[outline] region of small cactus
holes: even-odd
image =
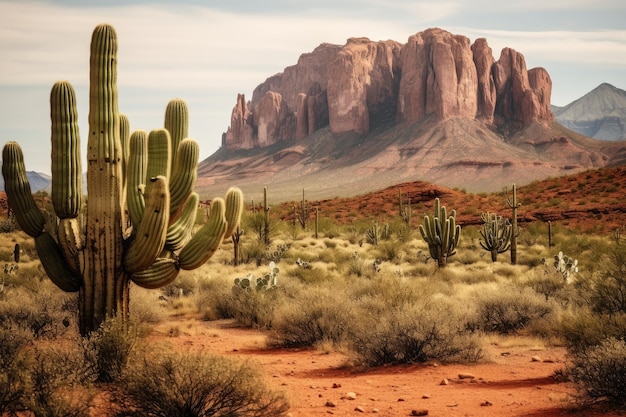
[[[496,262],[498,254],[509,250],[512,236],[512,227],[508,219],[504,219],[500,216],[494,213],[485,212],[481,216],[484,223],[480,233],[482,239],[480,242],[481,247],[490,252],[491,256],[492,262]]]
[[[511,232],[510,247],[510,254],[511,264],[514,265],[517,263],[517,238],[519,234],[517,219],[517,211],[521,204],[517,200],[516,186],[514,183],[512,186],[512,197],[507,200],[507,204],[512,210]]]
[[[262,277],[257,277],[253,274],[249,274],[244,277],[239,277],[234,279],[233,287],[233,291],[265,291],[274,289],[277,285],[277,278],[279,271],[274,262],[270,262],[269,267],[269,271],[265,273]]]
[[[565,256],[561,250],[558,254],[554,256],[553,266],[556,271],[563,276],[563,278],[568,285],[572,282],[574,274],[578,272],[578,260],[572,258],[566,255]]]
[[[455,224],[456,211],[453,209],[448,217],[445,206],[440,206],[439,198],[435,199],[433,217],[425,216],[423,225],[419,225],[420,233],[428,245],[431,258],[437,260],[438,266],[441,268],[446,266],[448,257],[453,256],[456,252],[456,248],[460,239],[461,231],[461,226]]]

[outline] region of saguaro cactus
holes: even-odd
[[[85,335],[98,328],[107,317],[128,315],[130,281],[147,288],[163,287],[175,279],[181,269],[197,268],[206,262],[219,246],[225,235],[235,229],[239,223],[243,207],[243,195],[239,189],[231,188],[224,199],[214,198],[208,222],[196,233],[192,233],[199,196],[192,191],[198,159],[197,143],[189,138],[182,138],[187,132],[187,107],[178,99],[166,110],[165,126],[176,131],[170,134],[169,129],[158,129],[148,134],[138,131],[129,136],[127,119],[118,112],[117,89],[117,36],[112,26],[104,24],[96,27],[91,40],[89,123],[87,181],[86,224],[83,231],[79,214],[83,208],[81,159],[75,95],[72,86],[66,81],[56,82],[51,91],[52,199],[58,226],[53,230],[46,230],[44,217],[35,204],[27,178],[21,149],[17,143],[9,142],[4,146],[2,170],[9,202],[22,229],[35,239],[36,248],[47,275],[61,290],[79,293],[79,325],[81,334]],[[176,136],[174,151],[171,136]]]
[[[479,244],[486,250],[490,252],[491,256],[492,262],[496,262],[498,254],[505,252],[509,249],[512,235],[512,227],[509,221],[494,213],[485,212],[481,216],[484,223],[480,232],[482,239]]]
[[[513,184],[512,189],[512,197],[507,200],[507,204],[512,210],[511,231],[511,235],[510,254],[511,264],[514,265],[517,263],[517,237],[519,234],[517,222],[517,209],[522,205],[517,200],[516,190],[516,186],[517,185]]]
[[[452,210],[448,217],[445,206],[440,206],[440,202],[437,197],[435,200],[433,217],[425,216],[423,225],[419,225],[420,233],[428,245],[430,254],[433,259],[437,260],[439,267],[445,267],[447,263],[447,258],[454,255],[460,238],[461,230],[461,226],[455,223],[456,210]]]

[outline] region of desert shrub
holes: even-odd
[[[95,379],[92,370],[78,353],[74,343],[71,347],[57,347],[49,346],[35,349],[32,359],[29,364],[29,385],[30,391],[25,402],[26,407],[37,416],[46,417],[89,417],[89,405],[95,391],[90,388]],[[71,393],[66,389],[69,387],[73,388]]]
[[[378,244],[377,251],[378,257],[385,261],[393,261],[398,259],[401,253],[402,246],[402,242],[398,241],[387,240],[382,242]]]
[[[137,346],[140,336],[140,327],[132,323],[126,323],[117,318],[111,318],[106,320],[100,328],[81,341],[82,352],[85,362],[90,370],[96,377],[97,381],[106,383],[118,381],[119,380],[131,354]]]
[[[280,288],[275,288],[270,290],[256,291],[257,290],[229,291],[220,302],[216,306],[216,312],[223,318],[233,318],[240,326],[255,328],[270,328],[272,325],[274,308],[279,304],[282,297]]]
[[[283,346],[293,347],[300,346],[312,346],[319,342],[328,342],[338,345],[344,340],[347,329],[354,325],[354,319],[351,304],[347,301],[345,293],[337,289],[325,287],[309,287],[296,298],[288,303],[284,303],[281,307],[276,310],[274,320],[272,324],[273,334],[273,344]]]
[[[332,280],[333,275],[326,270],[320,267],[313,266],[308,268],[300,267],[295,268],[289,271],[288,274],[290,276],[296,278],[301,282],[307,284],[320,284]]]
[[[604,257],[601,261],[602,266],[600,270],[590,281],[587,288],[589,303],[595,312],[603,314],[626,313],[626,245],[615,245],[609,252],[608,256]]]
[[[602,341],[599,345],[577,353],[574,357],[571,365],[568,369],[570,377],[576,385],[579,392],[584,398],[595,400],[605,400],[621,406],[626,405],[626,371],[626,341],[611,338]]]
[[[215,320],[221,318],[232,318],[233,314],[230,309],[230,304],[226,301],[231,296],[232,288],[232,281],[224,279],[219,279],[199,279],[198,288],[195,298],[195,305],[203,320]]]
[[[24,329],[9,329],[0,325],[0,415],[13,415],[24,407],[23,400],[27,390],[26,360],[25,355],[27,345],[32,341],[32,335]]]
[[[483,291],[474,297],[475,307],[475,317],[468,323],[471,328],[479,329],[489,332],[495,332],[504,334],[513,332],[523,329],[534,321],[546,318],[555,310],[555,306],[528,287],[519,287],[502,285],[494,290]]]
[[[197,288],[198,283],[195,274],[186,273],[182,273],[170,284],[162,288],[161,291],[166,297],[174,297],[187,296],[194,293]]]
[[[38,338],[58,336],[66,331],[76,314],[76,298],[57,290],[44,288],[38,292],[32,292],[23,288],[14,288],[5,293],[0,300],[0,326],[13,329],[17,328],[29,331],[34,337]]]
[[[357,362],[369,366],[378,366],[388,364],[422,362],[433,360],[446,361],[476,361],[482,357],[482,352],[476,336],[467,333],[464,329],[464,319],[443,303],[416,303],[388,309],[382,312],[378,311],[374,314],[365,311],[359,312],[358,326],[352,327],[349,336],[349,345],[354,352]]]
[[[557,330],[559,336],[564,340],[569,352],[576,354],[583,352],[592,347],[600,345],[604,339],[611,338],[626,339],[626,314],[618,314],[610,315],[594,313],[586,308],[579,308],[574,312],[563,317],[558,325]]]
[[[288,404],[281,394],[270,391],[263,382],[258,371],[249,365],[237,363],[222,357],[198,353],[194,354],[168,354],[152,360],[146,359],[138,361],[125,374],[120,384],[122,396],[118,403],[117,416],[165,417],[177,416],[198,417],[222,417],[239,416],[244,417],[285,416],[288,410]]]
[[[134,285],[131,289],[130,304],[129,310],[131,319],[133,322],[150,324],[157,323],[163,320],[166,314],[164,308],[159,299],[159,292],[142,288]]]

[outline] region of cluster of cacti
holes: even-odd
[[[509,250],[512,237],[512,226],[508,219],[504,219],[503,217],[493,213],[486,212],[481,215],[481,219],[484,221],[483,226],[480,231],[481,239],[480,244],[482,248],[490,252],[491,256],[492,262],[496,262],[498,254]]]
[[[262,277],[257,277],[253,274],[249,274],[245,277],[239,278],[234,278],[233,291],[249,290],[262,291],[274,289],[277,285],[277,278],[279,271],[274,262],[270,262],[269,267],[269,271],[265,273]]]
[[[511,231],[510,256],[511,264],[514,265],[517,263],[517,238],[519,234],[517,220],[517,209],[522,205],[517,200],[516,187],[515,183],[512,186],[512,197],[507,199],[507,204],[512,210]]]
[[[455,250],[459,242],[461,233],[461,226],[456,224],[456,211],[453,209],[448,217],[445,206],[441,206],[439,198],[435,198],[433,217],[425,215],[423,224],[419,225],[420,234],[424,240],[428,245],[430,257],[436,260],[439,267],[446,267],[448,257],[453,256],[456,252]]]
[[[554,258],[553,265],[556,272],[562,275],[564,280],[567,284],[572,283],[573,275],[578,272],[578,260],[572,258],[566,255],[565,256],[561,250]]]
[[[243,207],[243,197],[240,190],[231,188],[224,199],[214,198],[208,222],[193,234],[199,195],[193,192],[199,153],[198,144],[187,136],[187,107],[183,100],[174,100],[168,104],[165,117],[165,128],[150,132],[138,131],[129,136],[129,120],[118,111],[117,86],[117,36],[112,26],[104,24],[96,27],[91,40],[87,169],[86,223],[84,229],[80,217],[83,205],[82,169],[75,94],[72,86],[66,81],[56,82],[51,91],[51,140],[52,202],[57,219],[55,227],[48,227],[32,196],[21,149],[17,143],[11,141],[4,146],[2,170],[9,202],[22,229],[35,239],[36,250],[48,276],[62,291],[79,292],[79,323],[81,334],[86,334],[98,328],[107,317],[128,315],[130,281],[148,288],[157,288],[169,284],[182,269],[193,269],[203,265],[218,248],[225,236],[230,236],[239,223]]]

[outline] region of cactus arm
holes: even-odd
[[[220,245],[224,237],[227,227],[227,223],[225,217],[225,204],[224,200],[220,198],[215,198],[212,203],[209,218],[206,224],[201,227],[192,238],[188,244],[182,249],[179,255],[179,260],[182,270],[195,269],[201,266],[210,258]]]
[[[144,215],[138,227],[137,231],[124,256],[124,267],[126,272],[133,273],[146,269],[154,262],[164,247],[167,235],[167,227],[169,223],[169,195],[168,182],[166,178],[162,176],[158,176],[153,180],[152,190],[145,207]]]
[[[80,229],[80,221],[75,217],[74,219],[60,219],[57,226],[57,238],[58,244],[69,267],[75,275],[79,276],[82,275],[83,266],[82,261],[82,252],[83,246],[82,233]]]
[[[48,232],[44,232],[35,237],[35,246],[41,263],[48,276],[53,283],[62,290],[68,292],[75,292],[79,290],[81,285],[81,281],[68,266],[59,246]]]
[[[32,237],[36,237],[43,231],[45,223],[45,218],[37,206],[32,195],[30,184],[26,175],[26,171],[22,151],[19,145],[14,142],[9,142],[4,145],[2,156],[2,172],[5,184],[5,189],[9,204],[18,222],[23,231]]]
[[[172,169],[170,185],[170,193],[171,205],[170,209],[171,221],[174,221],[180,213],[195,184],[197,176],[197,167],[199,156],[199,144],[194,140],[186,137],[178,146],[178,150],[176,154],[176,161]]]
[[[172,152],[171,162],[176,165],[176,159],[179,148],[179,144],[188,137],[188,109],[185,101],[177,98],[170,101],[166,107],[164,128],[167,129],[170,135]],[[171,167],[172,172],[173,172],[175,165]]]
[[[185,205],[181,214],[175,222],[170,225],[167,231],[166,248],[172,251],[177,251],[183,248],[189,241],[193,235],[193,229],[195,224],[199,200],[199,196],[196,192],[192,192]]]
[[[148,136],[148,161],[146,173],[147,179],[155,178],[158,176],[163,176],[170,179],[171,151],[171,141],[169,133],[165,128],[151,130]],[[145,195],[149,195],[152,183],[148,181],[146,185]]]
[[[136,284],[144,288],[151,289],[160,288],[169,284],[177,277],[180,271],[180,267],[175,259],[169,258],[158,258],[150,267],[142,271],[136,272],[131,275],[131,280]]]
[[[80,148],[80,141],[75,93],[73,87],[66,81],[59,81],[52,86],[50,97],[51,119],[51,158],[52,188],[51,193],[53,205],[56,215],[61,219],[78,217],[82,203],[82,172]]]
[[[225,199],[225,218],[227,222],[227,228],[225,234],[225,238],[231,237],[237,227],[240,223],[243,210],[244,200],[242,191],[236,187],[232,187],[226,192]]]
[[[145,209],[145,200],[144,193],[146,185],[146,174],[148,159],[147,148],[148,132],[141,130],[137,130],[131,136],[129,142],[129,154],[127,168],[127,204],[131,223],[136,227],[139,225]]]

